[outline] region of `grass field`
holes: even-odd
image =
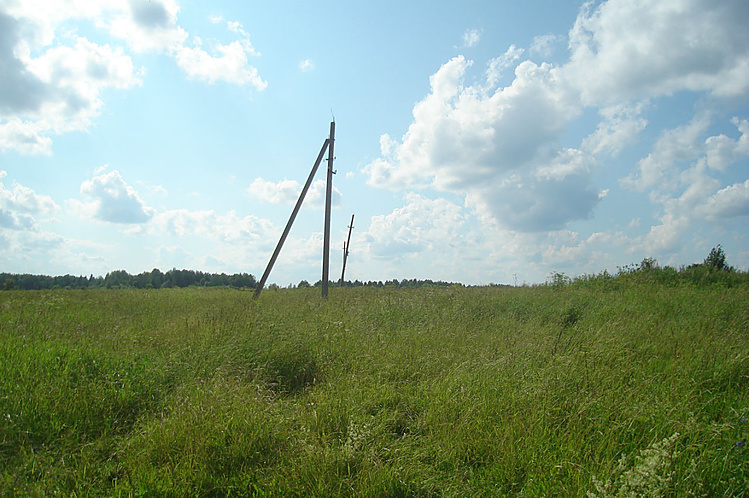
[[[616,278],[530,288],[334,288],[325,302],[316,288],[267,291],[255,302],[248,291],[216,289],[10,291],[0,293],[0,495],[131,496],[742,496],[749,487],[749,285],[669,285],[645,280]]]

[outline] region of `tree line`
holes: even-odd
[[[70,275],[56,276],[24,274],[0,273],[0,289],[7,290],[89,289],[120,289],[124,288],[153,289],[196,286],[205,287],[227,287],[253,289],[258,285],[254,275],[246,273],[231,274],[172,269],[164,273],[157,268],[134,276],[123,270],[112,271],[104,276],[78,276]],[[374,287],[419,287],[425,285],[444,287],[455,285],[454,283],[441,281],[410,279],[393,279],[385,281],[346,281],[342,284],[347,287],[369,286]],[[288,288],[304,288],[321,286],[321,279],[312,284],[303,279],[295,287],[292,283]],[[281,288],[276,284],[269,284],[270,289]],[[336,286],[340,283],[329,281],[330,286]]]
[[[124,288],[153,289],[196,286],[214,287],[223,286],[254,289],[256,285],[256,279],[252,274],[242,273],[228,275],[224,273],[217,274],[191,270],[183,270],[173,269],[164,273],[157,268],[151,271],[133,275],[123,270],[112,271],[104,276],[77,276],[71,275],[57,276],[22,274],[0,273],[0,288],[6,290],[19,289],[23,290],[64,289],[91,289],[102,288],[113,289]]]
[[[112,271],[104,276],[76,276],[70,275],[58,276],[0,273],[0,290],[19,290],[122,288],[153,289],[196,286],[207,287],[228,287],[254,289],[258,286],[253,274],[243,273],[228,275],[189,270],[172,269],[164,273],[157,269],[133,275],[123,270]],[[559,286],[575,283],[589,283],[631,278],[644,279],[664,283],[723,284],[728,286],[749,283],[749,273],[728,265],[724,250],[718,244],[701,263],[675,268],[667,266],[661,267],[654,258],[646,258],[640,263],[619,267],[615,276],[605,271],[596,275],[584,275],[573,278],[559,272],[552,272],[545,285]],[[374,287],[392,287],[401,288],[426,286],[445,287],[463,284],[427,279],[393,279],[384,281],[345,281],[342,286],[351,287],[367,286]],[[321,279],[311,285],[307,280],[302,280],[296,285],[290,284],[287,288],[305,288],[322,286]],[[278,284],[269,284],[268,289],[279,289]],[[330,281],[329,286],[337,286],[341,283]],[[503,284],[489,284],[501,287],[508,286]]]

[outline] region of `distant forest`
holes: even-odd
[[[113,289],[132,288],[143,289],[154,289],[195,286],[206,287],[228,287],[254,289],[257,285],[256,279],[252,274],[244,273],[228,275],[224,273],[217,274],[198,271],[173,269],[164,273],[158,269],[133,275],[123,270],[112,271],[105,276],[78,276],[70,275],[58,276],[0,273],[0,290],[88,289],[102,288]],[[387,281],[345,281],[344,286],[377,286],[417,287],[422,285],[443,286],[455,285],[453,283],[428,280],[406,279],[400,280],[395,279]],[[292,285],[290,287],[302,288],[321,285],[321,281],[311,284],[303,279],[296,286]],[[277,284],[270,284],[268,288],[278,288]],[[330,282],[331,286],[338,283]]]
[[[230,287],[242,289],[256,289],[257,283],[253,274],[243,273],[228,275],[189,270],[172,269],[164,273],[157,269],[132,276],[124,270],[113,271],[104,276],[58,276],[0,273],[0,290],[87,289],[105,288],[110,289],[135,288],[140,289],[154,289],[195,286],[204,287]],[[571,277],[559,272],[552,272],[545,283],[539,285],[563,286],[573,284],[588,284],[605,283],[617,280],[637,279],[668,284],[679,284],[688,283],[700,285],[718,284],[728,286],[749,284],[749,272],[736,269],[728,264],[724,250],[718,245],[712,249],[703,262],[677,268],[662,266],[653,258],[646,258],[639,263],[620,267],[614,276],[607,271],[597,274],[587,274]],[[446,287],[463,284],[450,282],[414,279],[392,280],[383,281],[345,281],[343,286],[352,287],[366,286],[379,287],[419,287],[424,285]],[[304,288],[321,286],[321,281],[312,284],[302,279],[297,285],[291,284],[287,288]],[[276,283],[266,287],[275,290],[280,288]],[[510,287],[503,284],[488,284],[494,287]],[[330,285],[339,285],[331,280]]]

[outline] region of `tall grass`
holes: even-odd
[[[0,292],[0,495],[152,496],[512,496],[742,495],[749,486],[749,421],[749,286],[666,286],[659,282],[621,278],[612,280],[590,279],[572,285],[516,288],[334,289],[324,302],[316,289],[268,291],[254,302],[248,292],[226,289]]]

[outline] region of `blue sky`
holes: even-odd
[[[744,0],[613,0],[587,3],[550,1],[206,2],[167,0],[0,0],[0,270],[15,273],[99,275],[121,268],[131,273],[176,268],[261,275],[335,116],[336,134],[330,277],[340,276],[342,249],[351,215],[356,215],[346,278],[365,280],[431,278],[472,284],[542,282],[554,271],[572,276],[615,269],[651,256],[664,266],[699,262],[719,243],[733,266],[749,270],[749,4]],[[321,278],[324,172],[322,166],[269,281],[283,285]]]

